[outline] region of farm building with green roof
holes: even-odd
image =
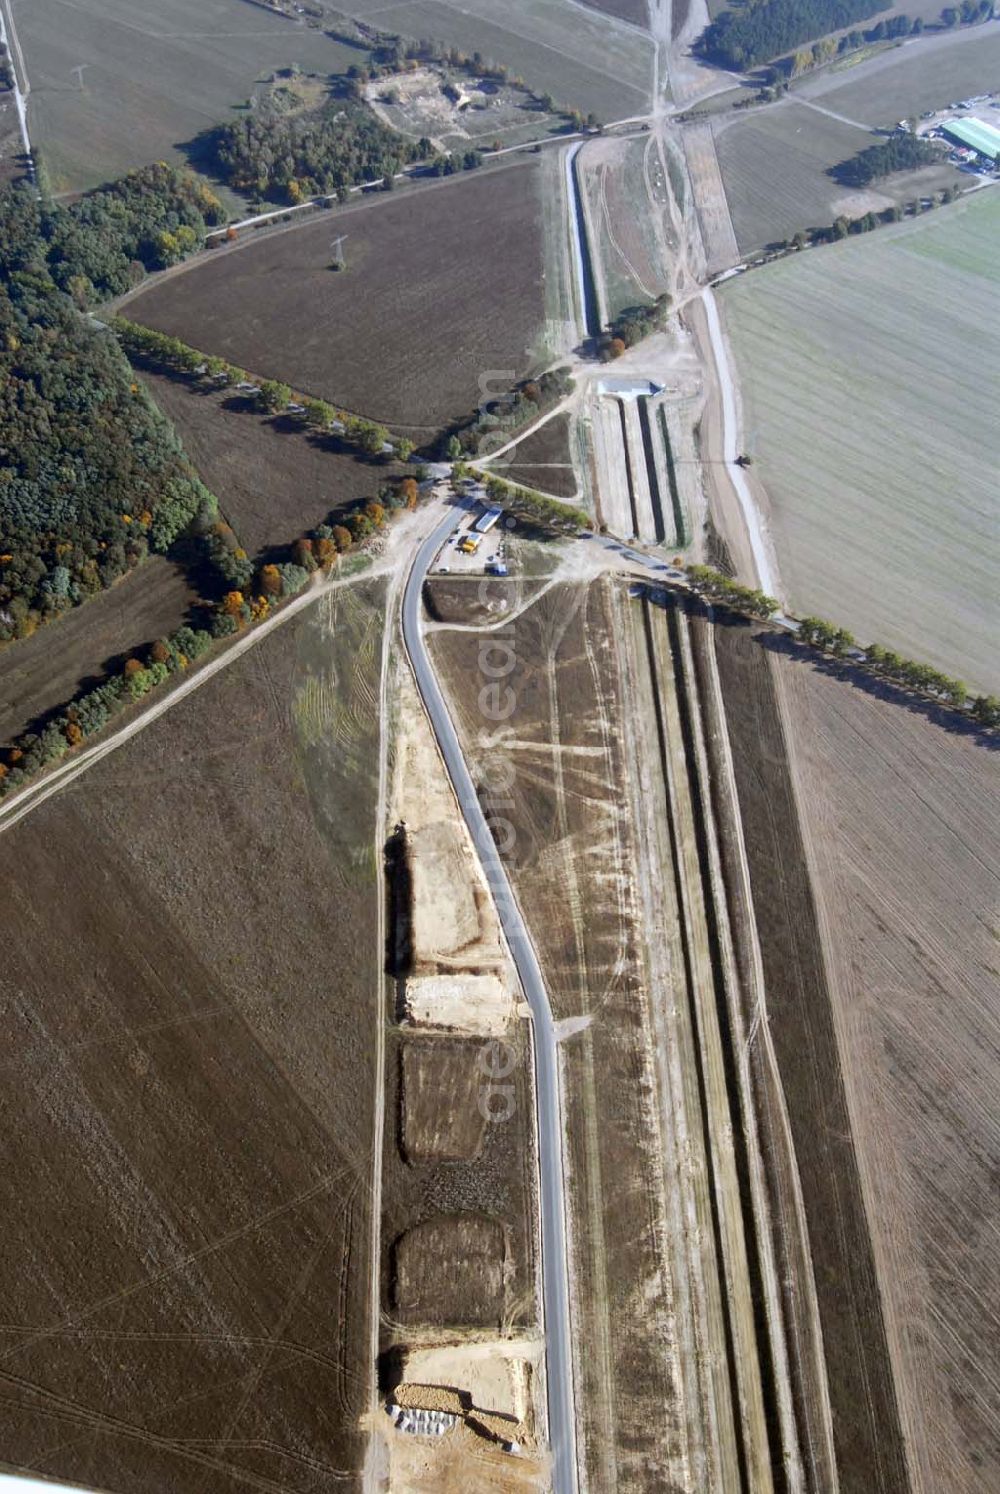
[[[1000,158],[1000,131],[987,123],[970,118],[949,120],[941,126],[943,132],[949,139],[991,159]]]

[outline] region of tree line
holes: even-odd
[[[881,20],[867,30],[853,29],[837,38],[825,35],[808,47],[799,49],[776,62],[764,72],[764,81],[772,90],[770,97],[775,97],[787,87],[788,82],[815,68],[870,45],[885,41],[897,40],[909,35],[920,35],[925,27],[921,16],[912,20],[905,15],[897,15]]]
[[[662,293],[653,303],[628,306],[618,313],[598,339],[598,354],[602,361],[610,361],[620,356],[647,336],[665,327],[670,308],[671,299],[668,293]]]
[[[960,196],[960,188],[950,185],[922,200],[912,200],[906,204],[894,204],[877,212],[870,211],[855,218],[840,215],[830,226],[799,230],[791,240],[780,241],[770,248],[785,252],[804,249],[809,246],[835,242],[901,221],[908,216],[914,217],[939,205],[948,205]],[[774,255],[765,256],[765,261]]]
[[[971,699],[965,683],[925,664],[904,657],[876,643],[860,647],[851,631],[813,615],[798,621],[797,637],[800,641],[835,658],[848,658],[872,672],[925,695],[955,710],[965,710],[980,725],[992,729],[1000,727],[1000,699],[993,695],[982,695]],[[747,587],[711,567],[691,563],[686,569],[688,579],[698,593],[765,621],[780,609],[780,602],[759,590]]]
[[[40,625],[112,585],[152,552],[165,553],[210,496],[185,456],[173,429],[137,382],[116,341],[79,314],[51,276],[40,208],[29,188],[21,186],[0,190],[0,643],[30,636]]]
[[[704,565],[692,564],[685,569],[687,576],[693,587],[701,594],[711,599],[723,602],[754,617],[767,619],[780,609],[779,601],[760,590],[742,585],[718,570]]]
[[[738,9],[726,9],[705,28],[695,45],[695,50],[710,61],[737,71],[745,71],[799,47],[802,43],[841,29],[891,7],[891,0],[756,0],[749,0]]]
[[[994,0],[962,0],[959,7],[948,6],[943,9],[940,16],[941,25],[948,30],[958,25],[968,25],[988,19],[994,14]]]
[[[418,478],[409,476],[381,484],[377,498],[359,497],[346,513],[342,510],[332,511],[324,523],[289,544],[285,562],[253,560],[242,547],[232,527],[210,511],[195,523],[206,558],[228,588],[222,615],[233,615],[232,594],[253,597],[259,605],[273,604],[276,600],[295,594],[316,570],[329,570],[339,557],[378,534],[392,514],[403,509],[414,510],[419,496]],[[225,624],[214,636],[234,631]],[[251,611],[238,614],[246,621],[251,620]]]
[[[334,435],[370,457],[385,456],[407,461],[414,450],[413,443],[406,437],[391,438],[387,427],[333,406],[322,400],[295,394],[289,386],[277,380],[263,379],[216,356],[203,353],[177,338],[116,316],[109,324],[129,358],[141,366],[170,373],[175,373],[222,388],[227,387],[252,391],[252,397],[260,412],[275,415],[291,412],[302,421],[303,427],[317,433]]]
[[[100,731],[127,706],[139,700],[206,651],[213,641],[209,630],[184,626],[168,637],[155,642],[143,658],[131,657],[121,671],[79,696],[38,733],[23,733],[7,751],[5,761],[0,763],[0,798],[21,788],[36,774],[61,759],[69,751]]]
[[[838,658],[848,655],[875,673],[928,696],[956,710],[969,707],[969,714],[981,725],[992,728],[1000,726],[1000,700],[991,695],[977,696],[969,705],[969,692],[965,683],[927,665],[904,657],[876,643],[860,647],[849,630],[819,618],[810,616],[800,620],[798,636],[802,642]]]
[[[583,510],[571,504],[567,504],[493,474],[480,474],[488,495],[495,503],[514,513],[519,514],[534,523],[561,531],[572,531],[583,527],[587,520],[587,515]],[[456,476],[465,475],[467,471],[461,463],[454,468]]]
[[[544,372],[538,379],[524,379],[510,391],[482,404],[474,418],[452,430],[442,439],[443,458],[458,462],[469,455],[477,455],[498,441],[505,442],[523,426],[532,422],[571,393],[575,386],[567,366]]]
[[[360,499],[348,515],[336,515],[290,545],[286,562],[250,562],[230,526],[220,519],[215,501],[210,494],[193,524],[208,557],[228,586],[214,606],[205,608],[199,625],[185,625],[128,658],[120,670],[58,711],[40,730],[23,733],[8,747],[0,766],[0,799],[26,785],[31,778],[104,729],[125,707],[135,704],[199,659],[214,644],[268,618],[279,603],[301,592],[316,572],[329,572],[341,556],[379,534],[395,511],[415,509],[420,492],[416,478],[408,477],[382,487],[378,500]]]
[[[867,29],[853,29],[838,37],[827,35],[783,57],[764,70],[763,77],[764,87],[760,95],[739,101],[734,107],[749,107],[755,102],[771,102],[788,88],[789,82],[816,68],[868,46],[923,34],[926,21],[920,16],[911,18],[902,13],[880,20]],[[988,19],[993,13],[995,0],[963,0],[960,8],[948,7],[941,12],[939,27],[946,29]]]
[[[855,156],[828,169],[827,174],[836,180],[839,184],[856,188],[866,187],[874,181],[898,171],[913,169],[940,160],[941,148],[934,142],[907,131],[899,131],[883,141],[860,152]]]

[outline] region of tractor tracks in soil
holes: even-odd
[[[637,790],[645,812],[648,944],[657,946],[651,977],[659,1032],[657,1059],[667,1192],[672,1213],[675,1332],[686,1413],[687,1460],[692,1488],[722,1491],[836,1489],[836,1472],[820,1330],[795,1158],[770,1036],[740,826],[721,695],[712,665],[712,624],[698,607],[639,600],[630,639],[633,716],[642,774]]]

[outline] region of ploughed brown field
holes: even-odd
[[[994,1283],[1000,1126],[993,1104],[1000,1068],[1000,1022],[992,995],[996,978],[996,911],[1000,889],[995,755],[972,733],[946,728],[900,692],[815,663],[795,648],[764,649],[756,630],[738,624],[714,630],[747,843],[774,1040],[796,1146],[820,1311],[842,1491],[952,1489],[985,1494],[1000,1478],[995,1356],[998,1328]]]
[[[821,672],[790,652],[776,660],[804,836],[814,882],[846,1094],[868,1216],[913,1487],[921,1493],[987,1494],[1000,1486],[1000,1400],[997,1395],[997,1346],[1000,1341],[996,1245],[1000,1219],[1000,1116],[995,1100],[1000,1084],[1000,1005],[997,1001],[997,911],[1000,906],[1000,817],[996,746],[971,733],[943,728],[891,687],[858,687],[848,671]]]
[[[515,482],[563,498],[573,497],[579,488],[573,464],[570,443],[570,419],[568,414],[559,414],[520,441],[496,463],[496,469]]]
[[[143,378],[160,408],[169,416],[202,480],[217,496],[225,516],[252,557],[273,546],[284,546],[325,520],[332,511],[348,511],[360,500],[376,497],[381,484],[404,470],[400,464],[366,460],[349,448],[338,448],[334,440],[308,433],[299,422],[285,417],[274,419],[258,414],[243,397],[203,391],[184,380],[143,373]]]
[[[483,1081],[481,1061],[483,1042],[469,1039],[419,1035],[401,1044],[400,1063],[400,1148],[409,1162],[455,1162],[476,1159],[482,1150],[487,1119],[479,1104]]]
[[[533,346],[543,330],[542,233],[537,162],[517,160],[400,192],[392,199],[381,193],[297,227],[234,248],[160,281],[127,303],[126,315],[245,368],[421,436],[468,416],[480,400],[479,374],[510,382],[530,372]],[[346,269],[331,269],[333,238],[343,234]]]
[[[496,1219],[474,1213],[438,1214],[411,1228],[396,1241],[393,1252],[393,1304],[401,1322],[408,1324],[501,1329],[504,1315],[506,1260],[504,1228]]]
[[[3,1394],[0,1461],[91,1487],[141,1494],[245,1494],[247,1488],[309,1494],[352,1485],[364,1454],[359,1422],[369,1400],[368,1312],[375,1028],[380,993],[376,951],[356,931],[375,926],[377,878],[374,844],[378,757],[374,700],[383,588],[369,582],[317,602],[8,833],[3,840],[0,997],[4,1031],[0,1195],[4,1221],[0,1294]]]
[[[431,621],[456,625],[498,622],[504,613],[522,607],[545,583],[541,580],[515,575],[504,578],[489,578],[475,574],[441,576],[433,573],[424,583],[423,602]]]
[[[67,703],[91,680],[99,684],[109,666],[120,666],[126,655],[181,627],[198,598],[182,568],[163,556],[151,556],[136,570],[126,575],[117,585],[39,629],[31,636],[0,648],[0,746],[29,728],[39,717]]]

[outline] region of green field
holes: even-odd
[[[533,88],[550,92],[558,103],[596,114],[605,121],[647,113],[652,83],[653,40],[634,27],[567,0],[459,0],[409,0],[391,5],[382,0],[344,0],[340,8],[381,28],[420,38],[429,37],[507,65]]]
[[[716,117],[714,125],[717,152],[734,227],[741,252],[750,253],[772,242],[791,238],[798,230],[829,226],[841,213],[853,217],[925,196],[945,186],[966,181],[948,162],[878,180],[868,191],[848,191],[827,174],[829,169],[876,142],[866,130],[818,112],[792,94],[777,105],[743,116]]]
[[[55,190],[86,188],[156,159],[183,160],[176,147],[226,117],[232,106],[245,100],[256,82],[296,61],[303,69],[324,74],[344,70],[366,54],[332,41],[322,31],[270,13],[246,0],[11,0],[30,82],[29,121],[33,142],[41,149]]]
[[[1000,689],[996,641],[1000,624],[1000,526],[997,521],[997,472],[1000,468],[1000,427],[996,415],[1000,378],[1000,265],[1000,193],[992,189],[918,220],[776,262],[725,287],[720,298],[741,379],[745,440],[771,501],[773,531],[784,588],[794,609],[827,616],[872,639],[961,676],[973,687]]]
[[[873,126],[886,127],[927,109],[945,107],[953,101],[1000,86],[1000,26],[989,25],[889,49],[864,67],[863,74],[830,72],[802,85],[801,96],[815,98],[823,107]]]

